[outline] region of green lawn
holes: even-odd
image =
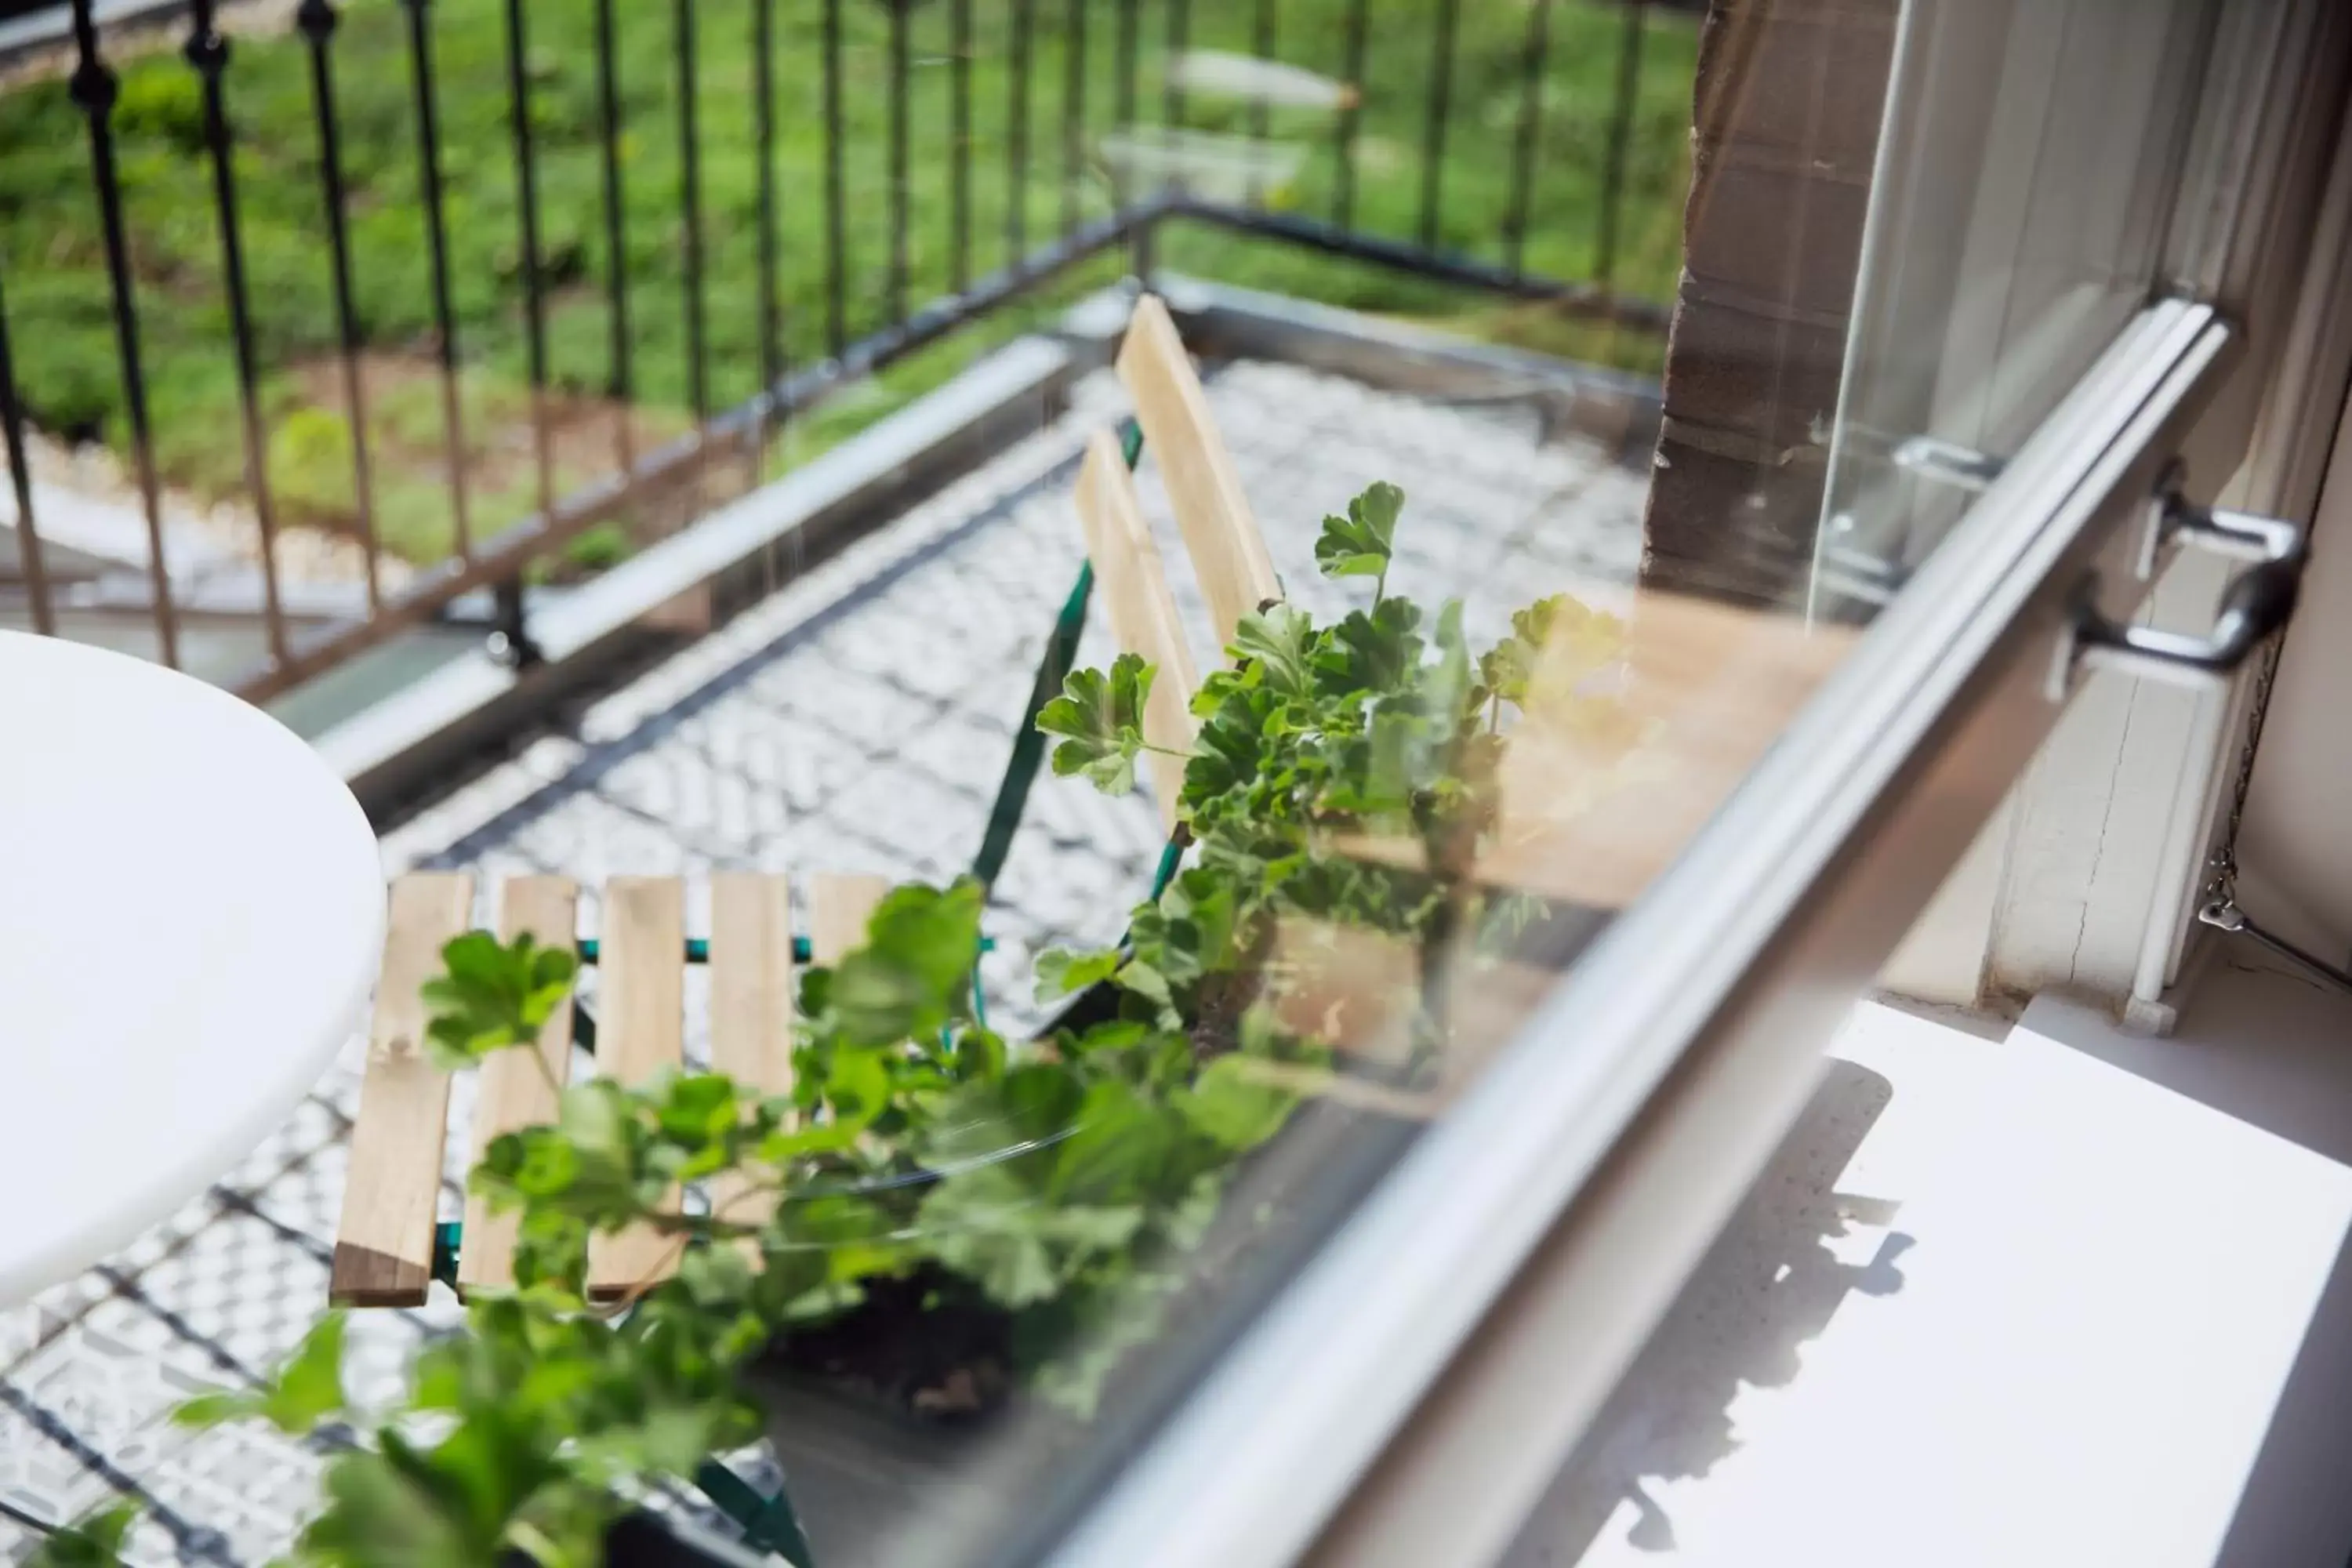
[[[403,9],[390,0],[354,0],[336,42],[337,86],[358,302],[378,389],[369,424],[386,542],[415,559],[436,558],[448,542],[427,259]],[[238,38],[226,80],[236,131],[242,229],[271,431],[269,468],[286,512],[331,524],[352,509],[315,125],[301,39]],[[226,494],[243,487],[218,242],[195,74],[172,51],[126,63],[116,119],[157,453],[170,481]],[[481,534],[530,507],[519,210],[499,0],[438,0],[433,8],[443,172]],[[124,424],[87,136],[60,81],[0,96],[0,274],[24,401],[45,428],[122,442]],[[574,405],[558,458],[566,483],[608,465],[609,321],[591,0],[530,0],[529,56],[551,375]],[[687,405],[677,59],[672,5],[617,0],[634,395],[647,438],[682,427]],[[751,393],[760,371],[751,0],[695,0],[709,395],[722,408]],[[1568,278],[1591,272],[1622,11],[1602,0],[1557,0],[1528,267]],[[1655,343],[1270,245],[1190,230],[1168,237],[1162,262],[1192,271],[1628,363],[1654,363]],[[1444,243],[1497,259],[1520,98],[1518,57],[1529,0],[1462,0],[1444,183]],[[819,0],[775,0],[776,150],[785,352],[797,363],[822,352],[825,317]],[[1626,293],[1664,300],[1677,273],[1695,37],[1688,23],[1663,14],[1649,21],[1632,142],[1617,279]],[[1433,7],[1426,0],[1373,0],[1356,212],[1361,227],[1399,238],[1415,232]],[[887,12],[873,0],[844,0],[849,332],[882,326],[887,311]],[[909,297],[917,305],[946,289],[950,268],[948,4],[917,0],[911,16]],[[1004,261],[1011,0],[973,0],[974,272]],[[1059,226],[1068,6],[1035,0],[1027,226],[1033,245]],[[939,381],[1017,320],[970,332],[811,421],[801,447],[835,437]],[[1347,0],[1282,0],[1277,53],[1290,62],[1338,73]],[[1274,115],[1273,139],[1309,145],[1297,178],[1268,200],[1319,215],[1331,201],[1328,117],[1287,110]],[[1112,126],[1116,79],[1114,0],[1085,0],[1087,148]],[[1248,51],[1257,0],[1192,0],[1192,45]],[[1140,0],[1143,113],[1159,116],[1167,0]],[[1195,96],[1187,122],[1202,130],[1245,131],[1247,109]],[[1085,212],[1108,211],[1108,189],[1091,167],[1079,176]],[[1119,269],[1110,258],[1063,295]]]

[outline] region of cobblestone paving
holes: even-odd
[[[1108,375],[1082,383],[1068,416],[832,560],[799,575],[747,615],[590,709],[572,734],[544,740],[386,836],[385,868],[466,867],[480,874],[483,921],[497,880],[519,872],[564,872],[583,885],[583,931],[596,929],[593,890],[613,873],[685,873],[690,929],[705,929],[704,875],[719,868],[867,871],[938,880],[961,873],[973,856],[1046,635],[1082,557],[1067,492],[1082,436],[1124,412]],[[358,1043],[286,1124],[237,1170],[109,1263],[0,1317],[0,1562],[22,1560],[44,1530],[128,1490],[148,1506],[133,1542],[139,1562],[259,1563],[283,1548],[299,1526],[328,1450],[248,1427],[186,1434],[164,1418],[192,1391],[242,1382],[279,1361],[321,1309],[358,1079]],[[1317,578],[1310,557],[1316,521],[1375,479],[1409,492],[1392,586],[1427,604],[1458,595],[1475,636],[1492,636],[1515,605],[1560,586],[1623,584],[1636,563],[1643,479],[1579,442],[1542,443],[1528,411],[1433,404],[1288,367],[1246,362],[1223,367],[1209,388],[1288,592],[1319,616],[1361,594]],[[1147,796],[1113,801],[1049,775],[1040,780],[989,915],[984,982],[999,1023],[1026,1024],[1029,960],[1043,945],[1113,939],[1150,876],[1162,837]],[[394,1391],[407,1355],[457,1315],[438,1289],[425,1310],[355,1314],[352,1333],[361,1397]],[[1197,647],[1206,647],[1205,618],[1148,456],[1141,487]],[[467,1096],[460,1083],[445,1205],[455,1214]],[[688,1055],[702,1050],[700,974],[690,971]],[[1098,611],[1080,653],[1091,664],[1109,657]]]

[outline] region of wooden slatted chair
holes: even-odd
[[[1209,611],[1214,640],[1211,660],[1220,659],[1242,617],[1283,597],[1269,553],[1202,384],[1172,318],[1160,299],[1146,294],[1138,300],[1115,365],[1136,410],[1122,440],[1099,432],[1087,444],[1074,493],[1088,554],[1046,649],[1024,722],[974,868],[982,882],[994,881],[1045,750],[1033,721],[1068,675],[1092,591],[1101,586],[1117,645],[1160,668],[1145,714],[1144,735],[1152,745],[1188,752],[1197,731],[1188,708],[1202,667],[1186,640],[1159,551],[1145,521],[1131,472],[1147,447],[1160,473]],[[1153,886],[1155,894],[1175,868],[1181,847],[1176,815],[1180,782],[1154,757],[1146,762],[1171,839]]]
[[[1199,673],[1130,474],[1138,453],[1147,444],[1163,479],[1222,652],[1242,616],[1282,596],[1271,559],[1190,357],[1164,304],[1141,298],[1116,362],[1140,430],[1124,447],[1106,432],[1088,442],[1075,491],[1089,560],[1045,663],[1030,714],[1061,687],[1093,584],[1100,583],[1118,644],[1160,668],[1144,716],[1147,740],[1174,752],[1189,752],[1196,731],[1189,708]],[[469,1196],[462,1223],[437,1220],[450,1082],[424,1055],[421,985],[438,970],[441,947],[468,927],[476,886],[464,872],[404,875],[392,885],[388,935],[329,1292],[338,1306],[419,1305],[437,1272],[463,1289],[511,1282],[515,1223]],[[604,934],[580,947],[602,974],[594,1034],[597,1070],[635,1083],[682,1059],[682,953],[711,966],[713,1066],[772,1093],[790,1089],[793,942],[783,877],[731,872],[712,879],[713,931],[706,945],[685,938],[683,883],[677,878],[616,877],[605,887]],[[480,1069],[471,1131],[475,1161],[496,1136],[552,1117],[554,1090],[570,1074],[575,1023],[568,1002],[548,1023],[538,1047],[545,1071],[516,1051],[498,1055]],[[578,888],[562,877],[520,877],[498,890],[497,931],[507,940],[527,932],[543,943],[576,941]],[[804,954],[826,963],[856,945],[883,886],[877,879],[819,875],[812,887],[813,931]],[[615,1292],[661,1268],[663,1241],[652,1233],[599,1237],[591,1259],[591,1288]],[[1024,723],[991,832],[1016,822],[1043,740]],[[1176,827],[1177,779],[1155,777],[1155,793],[1172,835]],[[991,880],[1003,854],[983,847],[982,880]]]
[[[468,928],[475,882],[465,873],[424,872],[394,879],[383,962],[330,1282],[331,1301],[341,1307],[419,1306],[437,1276],[459,1289],[511,1283],[515,1223],[468,1196],[462,1223],[437,1221],[451,1079],[425,1056],[420,986],[439,970],[442,945]],[[707,961],[710,975],[711,1066],[771,1095],[790,1091],[794,952],[784,876],[732,871],[711,878],[712,929],[707,942],[690,943],[684,935],[684,882],[677,877],[618,877],[606,883],[603,937],[578,945],[601,973],[595,1042],[597,1070],[635,1083],[683,1060],[683,959]],[[497,1054],[479,1070],[472,1121],[472,1160],[497,1136],[553,1117],[553,1090],[571,1072],[575,1023],[569,1002],[548,1021],[538,1047],[547,1077],[518,1050]],[[812,880],[810,960],[829,963],[862,942],[866,922],[887,888],[882,878],[820,874]],[[508,939],[528,932],[545,944],[576,941],[577,887],[569,878],[519,877],[499,889],[498,931]],[[599,1237],[591,1256],[591,1289],[612,1294],[668,1269],[660,1238],[650,1233]],[[741,1202],[721,1190],[714,1203]]]
[[[604,934],[589,942],[576,937],[578,888],[569,878],[513,878],[499,890],[498,931],[507,939],[528,932],[542,943],[572,942],[601,973],[594,1047],[598,1070],[635,1083],[683,1062],[685,963],[709,964],[711,1066],[771,1095],[791,1089],[795,959],[829,964],[857,946],[888,885],[879,877],[818,874],[811,886],[812,935],[804,948],[792,935],[787,879],[781,875],[730,871],[711,877],[711,935],[697,942],[684,936],[685,882],[677,877],[615,877],[605,885]],[[468,1194],[462,1221],[437,1220],[451,1078],[425,1054],[421,986],[438,971],[443,944],[468,928],[474,879],[462,872],[407,874],[394,880],[383,961],[330,1281],[330,1300],[340,1307],[420,1306],[436,1278],[459,1290],[511,1284],[517,1219]],[[472,1161],[478,1162],[492,1138],[553,1117],[555,1089],[570,1077],[578,1020],[569,1000],[550,1017],[536,1046],[546,1074],[517,1050],[499,1053],[479,1068],[472,1122]],[[714,1458],[700,1468],[695,1483],[743,1527],[746,1541],[808,1568],[814,1562],[788,1495],[761,1493]],[[588,1267],[590,1293],[614,1298],[676,1268],[675,1244],[646,1228],[593,1238]],[[720,1179],[707,1194],[714,1207],[749,1220],[773,1196],[749,1194]]]

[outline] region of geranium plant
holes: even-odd
[[[1182,762],[1180,816],[1191,862],[1133,913],[1117,947],[1043,954],[1036,970],[1041,1002],[1094,992],[1093,1021],[1011,1042],[982,1023],[972,1003],[985,892],[976,882],[897,888],[874,913],[865,947],[802,978],[793,1093],[762,1098],[717,1072],[677,1071],[639,1089],[596,1078],[561,1088],[556,1121],[499,1138],[470,1177],[474,1189],[520,1217],[513,1288],[469,1294],[465,1329],[423,1349],[398,1408],[360,1412],[344,1396],[341,1315],[328,1316],[267,1384],[194,1399],[179,1413],[190,1424],[250,1419],[337,1439],[320,1511],[291,1552],[296,1563],[389,1568],[488,1564],[514,1552],[553,1567],[600,1562],[606,1531],[648,1476],[681,1475],[762,1431],[743,1373],[772,1342],[851,1318],[875,1291],[918,1283],[922,1300],[1007,1314],[1018,1326],[1003,1380],[1084,1415],[1120,1354],[1150,1336],[1234,1167],[1334,1076],[1331,1033],[1283,1006],[1306,983],[1280,948],[1287,921],[1369,930],[1431,955],[1490,932],[1517,933],[1534,907],[1483,889],[1466,873],[1493,817],[1504,710],[1524,701],[1538,650],[1568,616],[1584,638],[1614,638],[1615,624],[1562,598],[1530,605],[1501,644],[1474,657],[1454,604],[1432,616],[1385,591],[1402,494],[1381,484],[1325,523],[1314,554],[1327,575],[1372,579],[1370,603],[1325,627],[1281,603],[1247,616],[1194,702],[1200,742]],[[426,988],[432,1050],[452,1068],[530,1044],[574,980],[572,954],[470,933],[447,945],[445,973]],[[1132,656],[1073,675],[1038,722],[1057,742],[1053,766],[1116,794],[1132,788],[1152,669]],[[641,1226],[672,1237],[671,1268],[614,1301],[593,1300],[585,1281],[590,1237]],[[56,1564],[112,1562],[129,1517],[121,1510],[51,1538],[42,1561]],[[1447,1044],[1433,988],[1409,985],[1403,1006],[1383,1016],[1412,1060]],[[1409,835],[1422,852],[1402,866],[1329,852],[1335,835]],[[667,1194],[695,1183],[728,1196],[699,1212],[675,1212]]]

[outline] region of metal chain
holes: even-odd
[[[2274,636],[2259,654],[2230,807],[2219,844],[2210,860],[2205,909],[2212,914],[2236,913],[2235,895],[2238,868],[2235,851],[2249,793],[2255,757],[2275,682],[2284,640]],[[2210,919],[2207,923],[2222,923]]]
[[[2250,785],[2254,759],[2273,689],[2283,639],[2273,637],[2260,656],[2229,814],[2220,844],[2210,863],[2206,898],[2198,913],[2199,921],[2224,932],[2242,935],[2344,990],[2352,992],[2352,973],[2258,924],[2237,903],[2235,894],[2238,871],[2235,850]]]

